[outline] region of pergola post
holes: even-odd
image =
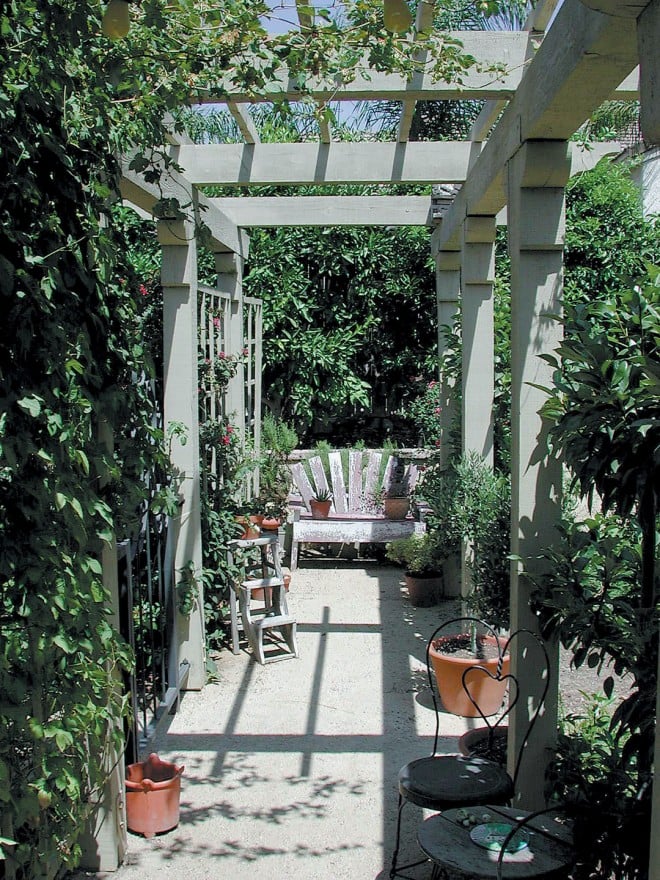
[[[547,396],[537,386],[551,386],[551,368],[539,355],[554,351],[561,339],[561,324],[550,317],[561,313],[565,204],[564,187],[570,172],[570,160],[566,142],[525,142],[508,164],[508,213],[511,266],[511,342],[512,518],[511,549],[531,574],[538,566],[537,553],[555,543],[560,512],[562,471],[560,463],[545,454],[547,426],[538,413]],[[550,688],[544,708],[527,745],[518,779],[517,805],[531,809],[542,807],[545,769],[557,736],[558,646],[550,643]],[[521,690],[533,698],[516,706],[509,721],[509,763],[518,754],[534,702],[544,685],[534,651],[524,659],[522,640],[512,653],[512,671],[521,683]],[[511,577],[511,628],[538,630],[538,622],[529,605],[531,582],[514,562]]]
[[[438,363],[449,350],[449,341],[443,328],[452,327],[459,312],[461,251],[440,251],[436,256],[436,286],[438,337]],[[451,430],[456,414],[454,381],[440,368],[439,378],[441,412],[440,417],[440,460],[445,466],[449,458]]]
[[[161,221],[158,225],[158,235],[162,250],[163,321],[164,343],[164,420],[166,431],[174,422],[185,426],[186,436],[183,443],[176,435],[171,440],[171,461],[179,480],[180,513],[172,520],[175,532],[174,575],[175,584],[180,581],[182,571],[191,566],[197,583],[196,605],[189,617],[176,612],[175,639],[181,661],[187,661],[189,668],[186,685],[188,689],[201,689],[205,683],[205,637],[202,580],[202,558],[199,445],[198,376],[198,321],[197,248],[193,222]]]
[[[493,465],[494,340],[493,289],[495,276],[494,244],[496,231],[495,216],[467,216],[463,228],[463,263],[461,277],[462,370],[462,448],[464,453],[476,451],[488,465]]]
[[[462,236],[461,306],[462,364],[462,454],[476,452],[487,465],[493,466],[494,333],[493,287],[495,275],[494,246],[496,228],[493,216],[469,216],[464,220]],[[464,540],[461,555],[461,595],[465,601],[473,589],[470,564],[473,550]]]
[[[239,358],[236,374],[230,379],[227,392],[226,411],[233,423],[239,429],[241,438],[245,440],[244,367],[241,358],[244,346],[244,329],[242,276],[244,260],[235,252],[216,252],[214,256],[217,273],[217,289],[230,296],[230,304],[229,325],[226,329],[226,354]]]

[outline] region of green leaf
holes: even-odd
[[[34,418],[38,417],[41,412],[43,402],[42,398],[35,396],[31,396],[29,397],[25,397],[17,401],[18,406],[21,408]]]

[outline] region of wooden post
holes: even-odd
[[[162,248],[163,319],[164,337],[164,420],[166,429],[174,423],[183,424],[186,433],[185,442],[175,435],[171,443],[171,460],[180,480],[180,515],[173,520],[176,538],[174,561],[175,572],[174,583],[179,583],[182,571],[191,564],[198,585],[196,606],[189,617],[177,614],[175,635],[180,659],[190,664],[187,687],[193,690],[203,688],[206,677],[206,664],[203,591],[201,578],[202,556],[200,494],[198,386],[198,369],[197,249],[193,223],[177,221],[160,221],[158,225],[158,235]]]
[[[496,229],[494,216],[467,216],[463,230],[463,262],[461,280],[462,308],[462,448],[464,453],[476,451],[488,465],[493,465],[494,338],[493,301],[493,288],[495,277],[494,244]]]
[[[561,313],[565,201],[563,188],[569,176],[570,158],[566,142],[526,142],[508,163],[508,194],[509,248],[511,257],[512,337],[512,518],[511,553],[522,558],[529,572],[539,565],[535,558],[541,549],[556,543],[561,497],[561,465],[545,455],[547,427],[538,412],[547,396],[535,385],[551,386],[551,368],[538,356],[554,350],[561,340],[561,325],[548,316]],[[519,778],[516,805],[533,810],[543,805],[544,773],[557,733],[557,688],[558,646],[548,645],[551,663],[551,683],[543,714],[538,720],[526,749]],[[512,655],[512,672],[520,680],[522,693],[533,696],[516,704],[509,725],[509,764],[518,755],[534,701],[544,686],[536,662],[522,659],[522,642]],[[511,582],[511,630],[523,627],[538,631],[538,621],[529,606],[530,583],[517,564],[513,564]]]
[[[438,340],[438,356],[440,361],[449,348],[448,339],[443,328],[452,327],[459,312],[460,286],[460,273],[461,251],[440,251],[436,257],[436,281]],[[450,435],[452,424],[456,414],[454,381],[440,369],[439,375],[441,416],[440,421],[440,454],[442,463],[447,464],[450,451]]]

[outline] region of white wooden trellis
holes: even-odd
[[[229,418],[240,432],[244,448],[258,451],[260,444],[260,424],[262,381],[262,300],[250,297],[243,300],[243,308],[236,309],[231,295],[217,289],[199,286],[199,355],[202,363],[213,364],[217,358],[239,356],[239,366],[235,379],[230,383],[231,391],[216,382],[213,371],[200,370],[200,426]],[[209,464],[209,476],[214,482],[223,476],[219,473],[216,455],[213,450]],[[241,322],[242,349],[236,350],[231,322]],[[257,483],[248,490],[257,491]]]

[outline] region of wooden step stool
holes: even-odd
[[[231,541],[230,547],[248,550],[256,547],[261,553],[255,565],[247,567],[246,574],[257,571],[261,577],[248,577],[237,583],[233,583],[230,598],[232,649],[235,654],[239,652],[239,628],[242,628],[254,656],[261,665],[281,659],[298,657],[296,632],[297,620],[289,613],[281,566],[278,533],[271,534],[263,533],[259,538]],[[256,606],[257,599],[252,595],[263,590],[263,606]]]

